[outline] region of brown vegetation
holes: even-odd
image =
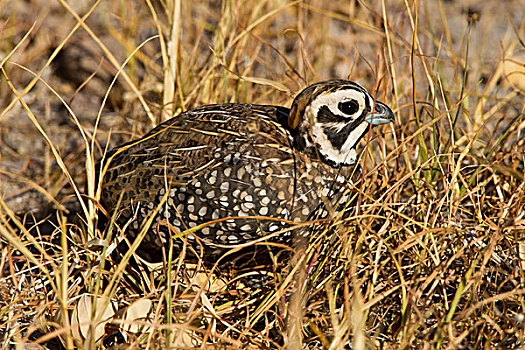
[[[230,101],[289,105],[294,94],[307,84],[331,78],[348,78],[359,82],[393,108],[397,122],[361,142],[362,179],[356,183],[346,217],[335,217],[330,227],[318,225],[306,253],[306,281],[302,303],[304,347],[339,349],[352,344],[353,348],[523,348],[525,340],[524,285],[525,251],[525,102],[525,27],[523,7],[519,0],[497,1],[343,1],[235,0],[211,1],[83,1],[0,0],[0,208],[0,346],[30,343],[53,349],[60,341],[66,347],[108,347],[126,343],[132,348],[162,347],[282,348],[294,271],[278,270],[266,273],[266,287],[248,285],[257,271],[222,271],[184,263],[183,258],[130,276],[126,259],[115,262],[106,257],[108,232],[80,231],[62,221],[66,216],[58,210],[60,225],[55,232],[60,244],[52,251],[27,250],[26,246],[45,247],[50,243],[19,231],[12,211],[75,208],[87,223],[94,221],[97,193],[93,164],[107,148],[140,135],[171,114],[204,104]],[[94,199],[82,208],[78,199],[82,194]]]

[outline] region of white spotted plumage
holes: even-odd
[[[233,246],[270,234],[275,242],[290,243],[293,231],[278,232],[289,226],[289,221],[302,222],[328,214],[325,202],[336,206],[345,189],[346,176],[352,172],[349,166],[357,160],[356,144],[368,130],[372,118],[375,124],[392,120],[392,112],[383,104],[374,101],[365,89],[353,82],[338,80],[311,85],[298,94],[290,110],[284,107],[246,104],[228,104],[205,106],[183,113],[160,125],[142,138],[117,148],[108,155],[109,164],[104,174],[101,202],[108,212],[118,211],[117,223],[124,227],[124,223],[133,221],[125,233],[136,237],[148,216],[161,203],[162,197],[168,194],[168,199],[159,211],[155,226],[140,245],[138,252],[147,260],[158,261],[169,237],[173,237],[174,248],[182,249],[182,238],[187,237],[195,253],[204,248],[204,255],[212,260]],[[131,207],[132,201],[139,206],[135,214]]]

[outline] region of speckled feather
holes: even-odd
[[[121,146],[108,156],[111,162],[104,179],[101,203],[106,208],[115,208],[122,192],[122,202],[132,205],[122,205],[117,222],[123,225],[132,219],[134,209],[137,213],[128,229],[131,237],[135,237],[149,212],[158,206],[164,194],[168,191],[167,205],[162,206],[154,224],[156,233],[146,235],[140,247],[141,254],[148,260],[158,260],[168,232],[167,225],[158,225],[163,219],[171,224],[175,234],[200,224],[223,218],[250,216],[270,216],[290,221],[305,222],[322,203],[321,195],[335,198],[330,188],[345,189],[341,186],[330,186],[338,175],[339,170],[314,161],[293,149],[290,132],[282,126],[282,121],[287,119],[289,110],[282,107],[242,104],[226,104],[201,107],[182,114],[158,126],[142,138]],[[284,221],[259,219],[235,219],[213,223],[189,235],[190,242],[196,236],[202,238],[207,255],[224,251],[218,245],[233,245],[245,242],[279,230],[286,225]],[[290,242],[290,231],[277,237],[274,241]],[[174,243],[182,244],[182,240],[176,239]]]
[[[156,127],[142,138],[117,147],[106,156],[108,163],[103,179],[101,204],[111,215],[117,210],[117,223],[126,229],[125,234],[133,240],[152,211],[159,207],[159,212],[139,248],[139,255],[150,261],[161,261],[163,248],[172,237],[183,232],[192,247],[199,252],[202,245],[206,259],[213,259],[233,246],[274,233],[272,240],[291,245],[293,230],[277,232],[294,222],[302,222],[321,217],[345,200],[342,195],[348,187],[345,182],[353,167],[346,166],[354,163],[356,155],[354,148],[369,128],[368,123],[376,125],[393,120],[392,111],[382,103],[375,103],[366,90],[356,83],[340,80],[335,80],[312,85],[303,90],[295,99],[291,109],[275,106],[244,104],[226,104],[205,106],[185,112]],[[182,247],[183,240],[177,237],[172,240],[177,251]],[[377,123],[369,119],[373,113]],[[158,206],[165,197],[165,205]]]

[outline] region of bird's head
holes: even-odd
[[[357,156],[355,148],[360,139],[368,132],[371,123],[374,126],[389,123],[394,120],[394,115],[390,108],[381,102],[375,101],[365,88],[354,82],[343,80],[333,80],[312,84],[299,93],[293,102],[289,116],[288,125],[293,132],[295,145],[301,150],[314,151],[320,155],[325,162],[333,166],[350,165],[355,163]]]

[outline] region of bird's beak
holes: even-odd
[[[365,117],[365,121],[375,126],[378,125],[386,124],[390,123],[394,121],[394,115],[392,111],[389,107],[382,103],[376,101],[375,106],[375,113],[371,113]]]

